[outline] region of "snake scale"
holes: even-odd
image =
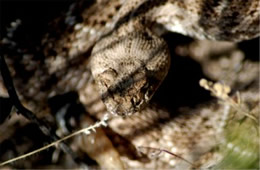
[[[219,129],[222,119],[221,109],[216,109],[213,117],[209,110],[211,106],[203,107],[195,114],[188,113],[176,117],[172,116],[171,111],[160,107],[156,102],[148,103],[167,75],[171,63],[170,48],[162,37],[167,31],[180,33],[198,39],[220,40],[238,42],[259,36],[259,16],[260,6],[257,0],[246,1],[242,0],[221,0],[217,1],[209,0],[96,0],[82,5],[80,13],[81,21],[76,21],[72,11],[79,7],[77,3],[73,4],[63,19],[65,24],[66,28],[58,32],[59,36],[54,36],[55,29],[48,33],[42,38],[40,51],[42,55],[37,55],[32,52],[26,52],[22,55],[6,55],[7,60],[21,101],[31,110],[36,113],[49,113],[48,98],[71,91],[76,91],[82,104],[90,115],[100,118],[107,112],[118,116],[109,121],[109,127],[117,134],[129,144],[122,143],[117,146],[113,146],[114,139],[109,139],[103,131],[89,138],[95,139],[94,144],[84,137],[79,137],[78,142],[79,147],[90,155],[101,167],[120,168],[172,168],[181,169],[191,168],[190,164],[179,159],[167,155],[151,160],[145,159],[136,153],[131,157],[131,150],[127,150],[128,146],[147,146],[151,148],[163,148],[203,167],[211,165],[208,157],[213,157],[209,151],[214,145],[215,132]],[[81,126],[89,125],[94,122],[88,118],[82,118]],[[6,91],[1,83],[0,94],[6,97]]]

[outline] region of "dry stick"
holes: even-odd
[[[22,105],[19,99],[15,89],[13,83],[10,73],[10,72],[4,58],[3,51],[4,50],[0,49],[0,68],[4,84],[7,89],[9,96],[18,113],[20,113],[25,117],[38,125],[40,129],[45,135],[50,136],[51,140],[52,141],[59,140],[59,137],[53,132],[52,132],[50,127],[45,123],[37,118],[34,113],[33,113]],[[71,155],[74,160],[78,163],[82,162],[79,159],[69,147],[64,143],[60,143],[60,146],[63,151],[68,154]]]
[[[176,157],[183,160],[193,166],[194,166],[194,164],[180,156],[171,152],[164,149],[161,150],[166,153]]]
[[[89,134],[90,129],[91,130],[95,131],[95,128],[97,128],[101,126],[101,125],[106,126],[106,121],[110,118],[106,117],[104,119],[99,122],[98,122],[92,126],[84,128],[73,133],[64,137],[64,138],[58,140],[54,142],[43,147],[28,153],[15,158],[9,160],[4,162],[0,163],[0,166],[3,166],[10,163],[24,158],[32,155],[39,152],[44,150],[52,146],[56,145],[65,140],[81,133],[86,132],[84,133]]]
[[[144,146],[140,146],[137,148],[141,149],[144,148],[145,149],[149,149],[155,151],[159,151],[160,153],[159,154],[162,152],[166,153],[170,155],[178,158],[188,163],[193,166],[194,166],[194,164],[180,156],[169,151],[165,149],[150,147]]]

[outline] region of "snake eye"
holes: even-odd
[[[99,81],[100,83],[101,88],[103,86],[105,86],[107,88],[108,88],[112,85],[116,78],[118,74],[117,73],[117,72],[113,69],[110,68],[106,70],[102,73],[98,75],[97,79],[101,81]]]

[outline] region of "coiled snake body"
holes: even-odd
[[[203,106],[199,109],[194,109],[194,113],[188,113],[175,117],[170,108],[161,108],[155,101],[149,104],[152,97],[166,76],[170,67],[170,48],[161,36],[167,31],[177,32],[199,39],[223,40],[236,42],[253,38],[259,35],[259,4],[257,0],[245,1],[241,0],[233,1],[224,0],[216,1],[207,1],[199,0],[195,1],[163,0],[132,0],[128,1],[110,0],[97,0],[80,12],[83,22],[68,24],[68,28],[57,38],[53,37],[51,33],[47,33],[42,40],[41,51],[44,55],[43,60],[31,53],[16,57],[7,56],[8,64],[12,71],[16,87],[21,100],[32,110],[36,113],[48,109],[47,102],[50,97],[70,91],[77,91],[81,102],[90,114],[100,118],[107,112],[120,116],[109,121],[109,127],[130,145],[125,143],[113,146],[110,140],[115,141],[118,137],[114,139],[108,139],[102,131],[100,136],[91,136],[95,140],[94,144],[84,137],[80,139],[79,145],[85,151],[103,167],[124,168],[130,167],[135,168],[141,167],[152,168],[187,168],[192,166],[168,155],[147,161],[134,152],[135,157],[131,157],[132,151],[130,146],[145,146],[149,148],[163,148],[187,159],[191,162],[197,162],[198,166],[207,167],[210,157],[217,157],[209,151],[215,144],[215,134],[220,127],[223,116],[220,108],[212,112],[211,106]],[[87,118],[82,120],[81,126],[90,125]],[[17,65],[24,65],[23,72],[17,71]],[[88,57],[91,50],[91,58]],[[67,18],[71,17],[68,13]]]

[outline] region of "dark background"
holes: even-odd
[[[63,12],[61,11],[66,11],[71,3],[75,1],[76,0],[0,0],[0,32],[1,40],[6,34],[6,29],[9,27],[11,22],[16,20],[17,19],[21,19],[23,25],[29,34],[26,36],[37,36],[33,39],[37,39],[40,33],[42,33],[47,29],[49,21],[54,18],[58,16]]]

